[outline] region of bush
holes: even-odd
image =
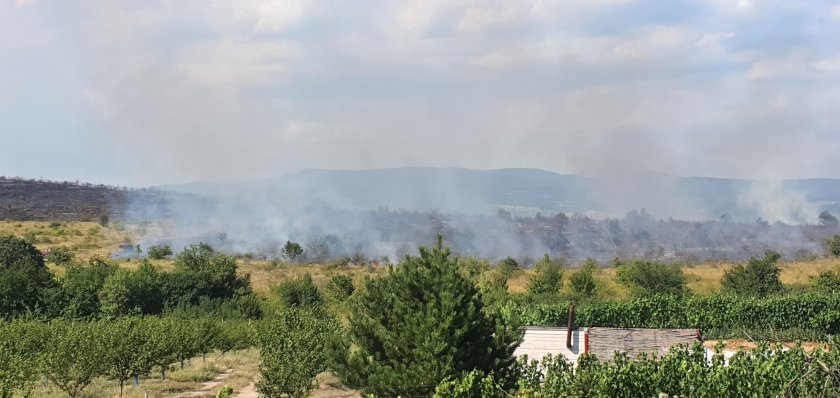
[[[49,250],[45,257],[45,260],[56,265],[65,265],[69,264],[73,261],[74,257],[74,252],[66,248],[60,247],[58,248],[54,248]]]
[[[281,300],[286,307],[307,307],[316,306],[322,304],[323,300],[317,288],[314,284],[311,275],[307,273],[295,279],[285,282],[280,285],[273,288],[274,292]]]
[[[57,285],[45,264],[43,256],[31,243],[13,236],[2,236],[0,240],[0,317],[9,317],[21,314],[28,311],[43,311],[50,293]]]
[[[781,270],[777,264],[782,255],[777,252],[768,250],[763,258],[751,257],[747,265],[739,264],[724,273],[721,282],[724,291],[733,292],[737,294],[744,295],[765,296],[783,291],[783,286],[779,277]]]
[[[205,298],[214,299],[227,299],[251,294],[250,280],[248,275],[241,276],[237,274],[236,258],[225,254],[215,253],[211,246],[203,243],[186,247],[176,258],[173,272],[164,275],[163,284],[164,297],[167,306],[177,306],[183,302],[194,304]]]
[[[811,277],[810,285],[816,290],[822,292],[834,294],[836,293],[840,293],[840,272],[828,271],[824,271],[815,277]]]
[[[119,269],[106,279],[103,285],[101,295],[101,308],[103,313],[113,316],[126,315],[160,314],[164,307],[161,276],[151,263],[145,262],[136,270]]]
[[[619,283],[629,287],[635,296],[647,296],[660,294],[669,295],[684,295],[688,292],[685,285],[685,278],[681,267],[677,264],[666,264],[658,262],[639,260],[635,260],[628,262],[616,261],[616,276]]]
[[[529,294],[535,295],[548,294],[559,294],[562,287],[562,281],[563,275],[562,264],[558,261],[552,261],[546,253],[542,260],[535,265],[535,271],[529,280],[528,289]]]
[[[840,257],[840,233],[824,240],[824,244],[828,253],[829,254],[835,257]]]
[[[65,277],[62,282],[63,290],[66,302],[63,308],[64,315],[73,318],[85,318],[98,316],[101,310],[99,295],[107,279],[117,271],[117,266],[98,259],[92,259],[88,266],[74,266],[68,267]]]
[[[343,301],[349,298],[353,294],[355,289],[351,278],[345,275],[337,275],[332,277],[326,288],[327,293],[330,298],[335,301]]]
[[[597,287],[594,275],[595,270],[598,268],[598,262],[592,258],[585,260],[581,267],[582,268],[570,276],[570,284],[572,292],[576,295],[584,298],[593,296]]]
[[[257,388],[262,395],[272,397],[286,396],[296,398],[308,397],[314,385],[314,379],[316,375],[326,370],[327,356],[326,345],[332,335],[338,332],[340,326],[336,320],[319,308],[310,309],[290,308],[280,313],[260,335],[260,354],[262,362],[260,366],[261,375]]]
[[[494,376],[499,383],[508,382],[518,335],[505,327],[497,317],[484,311],[484,303],[476,287],[458,271],[457,259],[450,257],[450,250],[442,248],[442,237],[438,237],[438,246],[433,249],[421,248],[419,257],[410,257],[385,277],[368,281],[365,289],[361,291],[351,311],[347,339],[341,340],[335,351],[334,370],[348,386],[361,389],[366,393],[388,396],[430,396],[442,380],[476,369],[485,372],[495,371]]]
[[[707,338],[745,338],[744,331],[748,331],[753,338],[770,338],[785,331],[794,339],[811,340],[824,339],[828,336],[840,333],[840,329],[816,327],[815,322],[821,325],[831,325],[832,315],[823,315],[840,307],[840,295],[807,293],[809,294],[769,296],[765,298],[724,295],[704,297],[653,296],[636,298],[626,301],[611,301],[578,304],[575,309],[575,325],[582,327],[651,328],[701,328]],[[509,301],[494,307],[493,312],[498,313],[510,322],[515,321],[519,324],[541,326],[565,326],[568,319],[568,302],[545,304],[520,303]]]
[[[520,265],[514,258],[510,257],[506,257],[506,258],[500,261],[497,265],[497,269],[504,275],[509,278],[515,273],[521,269]]]
[[[171,246],[168,244],[162,243],[164,244],[160,244],[152,246],[147,249],[147,254],[150,259],[159,260],[166,258],[172,255],[173,253]]]
[[[644,355],[630,359],[626,354],[618,353],[612,358],[599,359],[589,354],[581,355],[576,368],[563,357],[548,357],[539,363],[523,363],[518,391],[502,392],[495,390],[476,372],[470,373],[457,380],[444,383],[438,388],[450,394],[438,396],[475,397],[511,397],[528,398],[551,397],[617,397],[642,398],[662,396],[675,397],[726,397],[741,398],[764,397],[834,397],[840,394],[837,371],[840,366],[840,354],[837,349],[827,350],[818,349],[808,353],[801,347],[787,348],[762,345],[750,352],[740,351],[725,362],[723,354],[717,353],[709,360],[702,345],[698,343],[690,347],[682,346],[673,347],[666,355],[659,357]]]

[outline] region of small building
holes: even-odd
[[[584,353],[594,354],[599,360],[606,361],[611,360],[616,352],[626,353],[632,359],[642,353],[655,354],[659,356],[666,354],[671,347],[681,344],[690,344],[703,339],[699,329],[629,329],[596,327],[582,328],[544,327],[529,326],[524,328],[523,341],[514,353],[516,357],[526,355],[531,359],[541,359],[548,354],[561,355],[571,362],[576,364],[578,357]]]

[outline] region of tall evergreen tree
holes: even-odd
[[[386,277],[369,281],[354,302],[347,337],[338,345],[333,368],[346,384],[383,397],[404,396],[431,396],[437,384],[447,378],[461,375],[476,369],[488,373],[493,372],[499,383],[504,384],[509,380],[510,371],[514,361],[512,354],[519,341],[519,336],[495,317],[485,312],[481,296],[475,285],[459,273],[456,258],[451,257],[450,249],[443,247],[440,235],[435,249],[420,248],[420,257],[409,257]]]

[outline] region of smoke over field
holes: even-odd
[[[203,240],[222,250],[268,258],[279,258],[281,246],[288,240],[302,243],[311,262],[347,257],[380,261],[385,257],[393,261],[431,242],[441,233],[458,254],[496,259],[511,256],[527,262],[546,253],[576,261],[589,257],[605,261],[617,256],[657,258],[665,260],[696,261],[715,259],[739,260],[771,248],[782,252],[790,259],[822,255],[821,241],[839,230],[836,221],[828,214],[837,207],[831,200],[840,184],[834,180],[802,180],[773,183],[653,175],[638,179],[638,186],[603,192],[604,181],[572,175],[561,175],[538,170],[477,170],[412,168],[347,172],[308,170],[271,180],[227,185],[203,184],[163,187],[167,191],[189,192],[194,195],[172,195],[171,199],[151,206],[139,199],[129,210],[136,217],[128,222],[142,222],[141,247],[166,242],[176,249]],[[627,203],[640,206],[629,209]]]

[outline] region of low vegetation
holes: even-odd
[[[330,264],[306,264],[291,254],[285,262],[257,261],[220,252],[203,242],[185,247],[175,255],[167,244],[146,249],[147,258],[115,260],[99,255],[102,245],[116,252],[121,240],[94,238],[92,249],[72,248],[67,242],[39,244],[40,235],[79,229],[77,224],[11,226],[6,222],[1,229],[17,231],[0,239],[0,398],[39,392],[35,396],[106,396],[139,394],[132,386],[136,378],[166,396],[217,375],[228,368],[194,368],[190,362],[204,363],[209,352],[220,358],[237,351],[230,361],[248,370],[227,389],[219,384],[208,396],[224,390],[228,396],[253,381],[264,396],[305,397],[316,388],[315,375],[333,372],[345,386],[373,396],[503,397],[586,396],[655,396],[660,393],[683,396],[833,396],[838,387],[838,353],[835,337],[840,331],[840,263],[835,259],[786,264],[778,253],[769,251],[744,263],[690,266],[639,259],[617,259],[605,267],[590,259],[577,268],[547,255],[533,265],[509,257],[494,265],[485,259],[455,257],[439,240],[436,247],[423,249],[395,265],[369,263],[361,256]],[[824,342],[825,349],[810,351],[762,346],[752,353],[736,354],[725,367],[722,357],[706,362],[698,348],[680,348],[661,358],[616,358],[605,362],[586,355],[579,360],[577,373],[562,358],[547,358],[540,373],[532,362],[515,362],[512,354],[519,341],[519,325],[565,325],[573,301],[578,326],[699,328],[708,339],[745,338],[760,340],[807,340]],[[90,226],[91,237],[114,233],[115,223]],[[48,255],[61,246],[73,253],[68,257]],[[261,361],[258,378],[256,352],[250,347],[258,347]]]

